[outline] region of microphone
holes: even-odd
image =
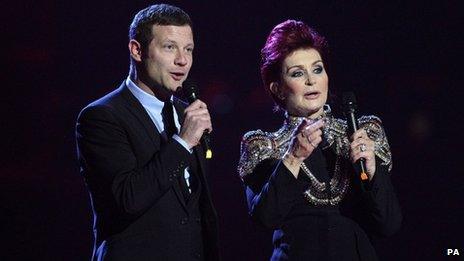
[[[186,98],[189,104],[193,103],[194,101],[198,99],[198,94],[196,86],[197,86],[195,82],[191,80],[185,80],[182,86],[182,90],[183,94]],[[201,138],[201,142],[203,146],[205,149],[205,158],[207,159],[211,159],[212,157],[212,151],[210,145],[210,134],[205,130]]]
[[[356,115],[357,104],[356,103],[356,98],[353,92],[344,92],[343,95],[344,114],[347,119],[348,129],[348,133],[349,137],[356,131],[358,130],[358,121]],[[366,173],[366,165],[365,160],[364,158],[360,158],[355,164],[356,164],[360,173],[358,173],[362,181],[367,181],[368,177]]]

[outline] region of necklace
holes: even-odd
[[[340,163],[341,157],[337,155],[335,164],[334,173],[332,179],[328,182],[320,182],[312,173],[305,163],[301,163],[301,168],[305,174],[310,178],[310,182],[309,188],[303,193],[305,198],[311,203],[318,205],[337,205],[343,198],[347,190],[349,181],[346,177],[342,176],[340,169]]]

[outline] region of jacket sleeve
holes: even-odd
[[[362,212],[360,215],[362,221],[361,224],[367,225],[366,229],[370,230],[373,233],[382,236],[390,236],[399,230],[402,220],[401,210],[390,178],[390,174],[387,166],[380,164],[380,159],[376,158],[376,172],[373,178],[369,183],[365,190],[361,191],[361,197],[360,201],[362,205]]]
[[[362,116],[359,120],[360,128],[366,129],[367,136],[375,142],[375,147],[374,151],[376,159],[376,172],[372,180],[368,184],[364,185],[359,184],[360,191],[359,200],[359,212],[357,215],[361,225],[373,235],[388,236],[399,230],[401,224],[402,218],[401,210],[391,181],[392,157],[389,144],[381,120],[377,117],[372,115],[370,116]],[[355,179],[359,182],[359,179]]]
[[[154,153],[149,161],[144,166],[139,166],[127,133],[111,107],[103,105],[97,105],[84,108],[78,118],[76,128],[76,135],[79,161],[81,166],[81,170],[90,186],[99,191],[101,186],[108,187],[117,206],[125,213],[137,215],[145,211],[157,201],[171,186],[178,176],[182,174],[188,163],[189,152],[177,142],[173,140]]]

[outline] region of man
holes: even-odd
[[[129,76],[119,88],[84,108],[78,117],[76,131],[78,154],[81,172],[85,179],[91,196],[94,218],[95,242],[93,260],[219,260],[217,242],[217,219],[205,177],[205,156],[199,142],[203,132],[212,130],[209,112],[205,104],[198,99],[187,107],[172,95],[186,78],[193,62],[192,52],[194,45],[190,18],[185,12],[174,6],[162,4],[151,6],[139,12],[134,18],[129,31],[129,50],[131,63]]]

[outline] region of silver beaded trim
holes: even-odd
[[[305,163],[302,163],[301,168],[303,171],[309,178],[311,182],[308,189],[303,193],[306,199],[311,203],[315,205],[337,205],[343,198],[346,192],[349,185],[349,181],[348,177],[342,176],[340,169],[340,162],[341,158],[337,156],[334,171],[334,175],[330,181],[327,189],[327,183],[321,182],[314,176]]]
[[[347,135],[347,125],[346,121],[332,117],[330,113],[330,108],[326,107],[323,118],[326,122],[323,132],[324,140],[327,142],[323,149],[330,147],[335,153],[337,157],[333,176],[330,182],[330,187],[328,191],[325,187],[327,185],[318,181],[304,164],[301,168],[311,180],[311,184],[307,191],[303,195],[312,203],[318,205],[336,205],[341,201],[349,186],[349,182],[348,178],[340,172],[340,163],[342,159],[349,160],[350,144]],[[238,166],[238,173],[242,179],[247,175],[251,174],[258,163],[266,159],[274,159],[279,160],[283,157],[287,150],[292,137],[295,130],[305,118],[301,117],[295,117],[286,115],[285,121],[282,127],[276,132],[266,132],[259,130],[247,132],[243,137],[241,144],[241,154]],[[364,116],[358,119],[360,128],[364,128],[369,136],[375,143],[375,155],[381,159],[381,164],[387,166],[390,172],[392,164],[390,148],[384,131],[381,125],[381,120],[375,116]]]

